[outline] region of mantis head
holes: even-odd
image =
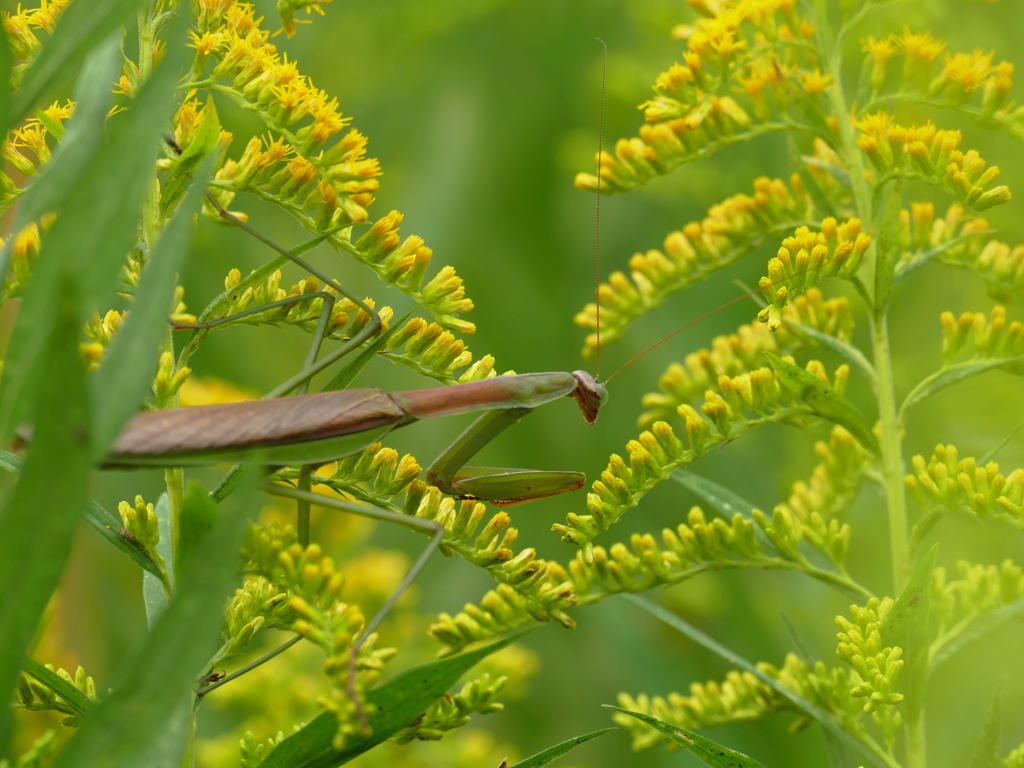
[[[603,402],[607,399],[608,393],[606,387],[590,374],[582,370],[578,370],[571,373],[577,382],[577,387],[570,394],[578,403],[586,422],[590,425],[595,425],[599,410]]]

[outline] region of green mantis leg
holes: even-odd
[[[499,434],[533,411],[526,407],[514,407],[485,413],[470,425],[428,468],[428,481],[446,493],[465,499],[477,499],[501,506],[509,506],[526,503],[580,488],[585,482],[585,476],[582,472],[492,468],[465,466],[466,462]]]

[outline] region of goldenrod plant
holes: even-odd
[[[1002,303],[1021,297],[1024,250],[1002,243],[981,213],[1012,201],[997,166],[969,145],[981,129],[1000,131],[1019,141],[1024,117],[1013,96],[1013,65],[987,50],[958,50],[958,43],[910,26],[882,35],[877,25],[898,2],[690,1],[697,18],[672,30],[685,47],[682,59],[657,76],[638,137],[620,140],[600,161],[599,176],[579,174],[577,186],[615,195],[767,133],[785,132],[792,166],[790,180],[758,179],[753,196],[739,195],[711,208],[707,217],[667,236],[664,250],[638,255],[600,287],[602,341],[611,341],[676,293],[745,256],[764,241],[775,251],[761,279],[760,327],[747,326],[670,366],[640,423],[647,429],[610,463],[588,498],[588,515],[571,514],[556,530],[581,548],[571,574],[583,600],[686,580],[706,570],[792,568],[822,580],[856,598],[846,615],[839,615],[834,658],[811,656],[798,644],[784,657],[741,666],[720,681],[691,684],[689,693],[621,694],[616,722],[631,732],[638,750],[659,743],[690,749],[689,740],[671,732],[760,719],[770,712],[791,711],[825,729],[843,766],[1016,765],[1019,733],[1001,739],[997,690],[984,688],[969,695],[995,708],[984,728],[960,733],[965,750],[951,760],[930,747],[926,728],[949,728],[949,722],[928,718],[930,686],[942,677],[941,664],[1024,609],[1020,568],[1010,559],[968,562],[941,520],[964,512],[984,521],[991,541],[1018,535],[1023,470],[1000,473],[995,437],[984,457],[960,459],[955,445],[939,445],[931,458],[911,456],[913,413],[942,390],[997,370],[1020,376],[1024,324],[1001,304],[986,312],[941,313],[933,369],[913,386],[898,364],[892,306],[907,299],[926,264],[966,271]],[[697,457],[745,432],[774,422],[802,428],[809,419],[833,424],[810,482],[795,485],[791,496],[767,513],[744,501],[742,487],[723,490],[681,474]],[[593,543],[660,483],[670,478],[692,487],[715,511],[693,508],[685,525],[606,548]],[[866,586],[845,564],[860,527],[849,517],[860,495],[874,492],[871,513],[887,521],[891,574]],[[1019,445],[1020,401],[1004,402],[1008,445]],[[715,642],[681,620],[676,626],[733,660]],[[576,319],[597,331],[597,308],[591,304]],[[769,754],[736,760],[732,765],[773,765]],[[846,398],[854,379],[863,382],[858,400]],[[958,563],[955,581],[936,558]],[[842,361],[834,369],[813,358],[816,353]],[[867,323],[866,332],[854,334],[854,317]],[[861,67],[843,65],[858,50]]]
[[[600,683],[616,668],[649,671],[619,694],[608,750],[573,753],[577,765],[877,766],[915,768],[1024,766],[1019,729],[1002,732],[1003,709],[1019,713],[1021,682],[1012,656],[992,651],[1024,610],[1021,537],[1024,503],[1019,385],[989,385],[999,411],[996,432],[970,426],[979,394],[944,419],[950,393],[1024,370],[1024,327],[1011,303],[1024,292],[1024,247],[997,239],[1000,211],[1015,205],[984,136],[1024,139],[1024,114],[1013,98],[1013,64],[931,33],[921,3],[887,0],[689,0],[688,18],[669,31],[682,57],[656,74],[637,137],[621,139],[575,179],[580,191],[638,198],[749,146],[758,148],[718,203],[687,182],[705,210],[686,226],[645,233],[625,272],[612,272],[576,321],[588,331],[583,357],[625,345],[662,312],[686,319],[702,281],[757,263],[744,324],[692,353],[652,352],[665,372],[637,408],[640,433],[612,457],[584,498],[540,501],[560,516],[546,544],[521,532],[530,513],[442,493],[390,433],[321,464],[261,468],[300,503],[269,498],[258,472],[167,469],[119,475],[114,496],[90,498],[90,475],[134,413],[255,398],[261,393],[203,375],[244,334],[285,334],[298,354],[254,352],[268,388],[318,363],[319,346],[347,352],[305,387],[376,387],[398,370],[409,389],[487,381],[500,373],[493,357],[468,350],[470,300],[454,267],[437,265],[424,238],[399,234],[403,213],[377,210],[388,163],[341,94],[315,85],[306,63],[321,53],[287,46],[330,20],[330,0],[41,0],[5,11],[0,70],[6,81],[0,207],[6,216],[0,266],[6,347],[0,394],[4,504],[0,514],[0,685],[15,705],[0,712],[0,766],[40,766],[540,766],[605,733]],[[86,610],[124,651],[108,669],[93,671],[62,629],[82,592],[74,534],[84,516],[93,548],[135,576],[128,594],[90,573],[90,590],[133,599],[130,645],[93,597]],[[387,538],[391,527],[344,514],[310,514],[309,490],[325,509],[368,510],[434,536],[446,577],[402,591],[413,559]],[[211,267],[186,255],[204,238],[227,238],[233,250],[252,238],[264,262]],[[534,341],[544,335],[525,299],[503,297],[503,277],[490,265],[494,302]],[[486,715],[536,709],[557,736],[537,745]],[[559,666],[517,641],[540,626],[551,643],[584,645]],[[922,290],[950,293],[948,308],[902,332]],[[955,663],[974,665],[952,708],[936,692]],[[929,9],[982,18],[995,4],[937,0]],[[364,55],[369,33],[350,28],[329,55]],[[432,26],[501,9],[501,2],[464,8],[454,1]],[[771,500],[757,477],[784,454],[802,468],[770,480]],[[477,576],[493,586],[458,611],[450,601]],[[262,232],[276,213],[286,221],[284,249]],[[746,739],[774,717],[794,733]],[[697,471],[721,458],[733,463],[713,480]],[[588,624],[609,636],[596,652],[586,642]],[[730,592],[745,595],[723,612],[708,607]],[[763,434],[765,457],[741,452]],[[673,611],[638,596],[668,594]],[[311,275],[288,262],[309,252]]]

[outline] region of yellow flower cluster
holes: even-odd
[[[14,54],[18,59],[27,60],[33,57],[42,44],[33,30],[42,30],[48,34],[52,33],[58,19],[72,0],[40,0],[40,8],[23,9],[19,3],[16,13],[3,12],[3,24]]]
[[[558,564],[538,558],[535,550],[529,547],[517,553],[514,548],[519,535],[506,511],[497,511],[487,521],[488,506],[473,500],[456,501],[418,479],[422,469],[409,454],[400,458],[396,452],[377,443],[335,463],[333,470],[313,477],[315,483],[354,499],[421,520],[429,520],[441,526],[444,532],[439,549],[446,555],[453,554],[487,571],[499,584],[498,591],[485,599],[483,611],[467,605],[471,615],[464,613],[454,617],[442,613],[430,634],[446,646],[446,653],[452,653],[477,640],[492,637],[529,622],[555,620],[568,626],[575,624],[566,611],[577,602],[565,572]],[[300,470],[284,469],[274,476],[288,481],[297,478]],[[499,617],[491,621],[488,610]]]
[[[16,702],[29,710],[42,711],[51,710],[68,715],[61,724],[71,727],[77,727],[79,720],[77,710],[61,697],[57,692],[27,673],[22,673],[16,693]],[[94,681],[80,665],[73,676],[63,668],[47,663],[45,667],[66,682],[70,684],[93,702],[98,702],[98,697]]]
[[[916,33],[905,27],[902,34],[878,39],[870,35],[861,42],[871,67],[870,82],[874,104],[880,103],[887,87],[899,98],[917,98],[952,107],[966,106],[979,111],[975,116],[998,121],[1016,118],[1018,114],[1009,115],[1004,112],[1011,106],[1009,100],[1014,70],[1013,64],[1005,61],[993,63],[994,54],[979,49],[969,52],[945,52],[946,43],[935,38],[928,32]],[[903,55],[903,65],[899,73],[891,73],[889,63]]]
[[[930,613],[934,621],[934,655],[940,654],[943,647],[967,630],[970,624],[1003,607],[1019,601],[1024,595],[1024,570],[1008,559],[997,565],[973,564],[960,560],[955,566],[960,578],[951,580],[945,568],[941,567],[935,569],[931,583]]]
[[[743,325],[733,334],[714,337],[708,349],[701,349],[687,355],[682,363],[672,362],[658,381],[660,392],[645,394],[641,401],[646,410],[637,420],[640,428],[649,428],[655,421],[674,418],[679,405],[691,403],[716,383],[721,374],[735,376],[763,365],[764,352],[788,353],[812,346],[815,340],[802,333],[802,326],[845,342],[852,337],[854,321],[848,298],[824,299],[820,290],[812,288],[806,294],[787,304],[783,310],[783,323],[777,332],[771,333],[763,323]]]
[[[599,289],[601,308],[601,344],[609,344],[621,338],[633,321],[656,308],[672,295],[711,275],[717,270],[734,262],[763,243],[779,236],[811,218],[811,204],[798,177],[794,174],[789,185],[779,179],[760,178],[755,181],[753,195],[737,194],[710,208],[704,221],[690,223],[666,236],[662,250],[653,249],[630,258],[630,276],[615,271]],[[574,318],[578,325],[596,331],[596,305],[590,303]],[[591,357],[599,344],[596,332],[588,335],[583,350],[584,357]]]
[[[851,689],[853,696],[867,700],[864,704],[864,711],[871,714],[882,708],[892,707],[902,701],[903,695],[895,691],[897,678],[903,667],[902,648],[884,645],[882,631],[886,617],[895,605],[895,601],[890,598],[881,599],[873,598],[864,606],[851,605],[852,621],[843,616],[836,617],[836,623],[839,628],[837,655],[852,666],[862,681]],[[898,717],[893,717],[882,721],[891,724],[893,733],[899,723]]]
[[[690,730],[698,730],[734,722],[747,722],[758,719],[767,714],[794,710],[794,704],[750,671],[729,671],[722,682],[691,683],[688,695],[672,693],[665,697],[657,696],[620,694],[617,701],[622,708],[653,716],[665,722]],[[827,711],[840,722],[845,731],[859,736],[866,733],[860,703],[850,693],[856,677],[840,667],[831,668],[819,661],[811,665],[791,652],[780,669],[763,661],[757,664],[758,670],[801,698]],[[615,714],[612,720],[631,735],[633,750],[645,749],[664,743],[670,750],[679,749],[667,736],[626,715]]]
[[[997,306],[992,309],[990,319],[981,313],[964,312],[958,319],[948,310],[941,315],[943,330],[943,356],[950,362],[970,343],[973,348],[971,359],[1007,360],[1002,369],[1019,375],[1024,373],[1024,323],[1016,320],[1007,324],[1005,307]]]
[[[759,311],[758,320],[767,324],[770,331],[778,329],[783,321],[782,311],[789,299],[798,295],[830,276],[848,277],[855,275],[871,241],[870,236],[861,231],[861,222],[854,217],[840,224],[833,218],[827,218],[822,222],[820,231],[813,231],[807,227],[799,227],[792,236],[784,238],[776,256],[768,262],[768,276],[760,278],[759,285],[769,306]]]
[[[959,461],[956,446],[939,444],[927,463],[922,455],[915,455],[912,460],[913,472],[905,477],[905,483],[909,494],[919,508],[932,515],[946,511],[966,511],[982,519],[997,518],[1024,529],[1024,469],[1016,469],[1006,476],[1000,473],[998,463],[990,461],[981,467],[972,456]]]
[[[758,509],[752,510],[749,518],[737,512],[729,520],[717,516],[709,520],[700,507],[692,507],[685,523],[662,531],[660,544],[652,534],[633,534],[629,547],[621,543],[614,544],[607,550],[600,546],[593,547],[592,562],[586,563],[581,551],[570,564],[571,582],[581,605],[593,603],[611,595],[622,593],[639,593],[664,585],[677,584],[709,571],[739,568],[798,570],[813,578],[857,589],[851,582],[837,578],[835,572],[815,567],[805,557],[800,546],[807,529],[786,512],[777,509],[770,517]],[[836,530],[823,551],[831,555],[834,550],[845,550],[849,540],[849,530]]]
[[[465,294],[462,280],[451,266],[442,267],[434,277],[424,283],[433,252],[420,237],[414,235],[402,240],[398,233],[403,216],[397,211],[392,211],[372,225],[353,245],[341,244],[352,256],[371,267],[386,283],[393,285],[425,307],[443,327],[456,333],[471,334],[475,332],[475,324],[461,319],[457,316],[473,309],[473,303]]]
[[[797,14],[794,0],[739,0],[735,2],[700,2],[692,5],[706,16],[694,24],[675,27],[674,36],[687,41],[682,64],[677,63],[659,75],[654,85],[655,97],[642,104],[647,124],[640,129],[640,137],[616,142],[615,156],[605,153],[598,157],[602,191],[611,194],[627,190],[725,146],[761,133],[786,129],[786,122],[770,122],[773,112],[785,115],[789,106],[807,99],[812,103],[833,84],[831,76],[820,73],[814,50],[805,43],[813,37],[815,27]],[[582,189],[596,190],[597,180],[593,174],[578,174],[575,184]],[[747,110],[732,96],[722,95],[732,85],[750,102]]]
[[[666,422],[660,421],[627,445],[628,460],[614,453],[599,480],[594,482],[587,499],[588,515],[568,514],[564,525],[556,524],[552,528],[565,542],[579,545],[584,564],[594,562],[593,538],[608,529],[674,470],[691,463],[714,447],[738,437],[756,426],[782,421],[790,422],[809,413],[808,407],[798,404],[771,368],[761,368],[733,377],[722,375],[717,379],[717,391],[709,388],[699,412],[688,404],[679,405],[678,414],[685,422],[686,442],[680,439]],[[832,385],[838,393],[844,391],[850,372],[848,366],[842,365],[835,370]],[[820,361],[810,361],[806,369],[828,385],[829,379]]]
[[[927,180],[946,188],[964,205],[978,211],[1008,202],[1011,198],[1008,186],[993,186],[1000,174],[998,166],[986,167],[986,163],[975,150],[963,151],[959,149],[963,135],[958,131],[938,129],[930,122],[920,126],[904,126],[894,122],[890,114],[882,111],[865,115],[855,125],[862,132],[856,144],[867,156],[876,169],[885,176]]]
[[[837,425],[833,429],[828,443],[820,441],[815,444],[815,452],[820,460],[813,470],[809,483],[795,482],[788,500],[776,506],[776,511],[783,511],[800,526],[803,538],[816,549],[826,554],[840,572],[845,573],[843,563],[851,534],[850,526],[839,521],[838,516],[847,510],[856,498],[867,473],[873,466],[869,455],[846,429]]]
[[[910,211],[901,211],[900,243],[904,251],[898,269],[898,274],[914,269],[932,257],[946,265],[970,270],[983,279],[989,292],[1001,301],[1008,301],[1024,293],[1024,245],[1012,247],[999,241],[982,237],[990,232],[989,223],[982,217],[968,217],[960,203],[951,204],[944,217],[936,217],[934,204],[930,202],[912,203]]]
[[[40,223],[31,222],[15,235],[11,245],[10,266],[10,272],[5,276],[2,296],[4,300],[18,296],[23,290],[31,276],[41,247],[41,229],[44,233],[55,220],[55,214],[48,214],[43,216]],[[0,247],[4,247],[4,242],[0,238]],[[0,177],[8,178],[1,173]]]
[[[2,157],[17,173],[27,177],[34,177],[52,158],[51,144],[61,139],[64,133],[64,122],[74,114],[74,103],[67,101],[62,105],[57,101],[8,133],[2,144]],[[21,184],[0,169],[0,214],[10,207],[21,196]],[[44,220],[44,228],[49,225]]]
[[[379,187],[380,166],[376,159],[366,157],[366,137],[352,128],[338,141],[324,150],[325,143],[348,126],[351,119],[341,116],[336,99],[317,87],[268,41],[270,34],[261,27],[252,4],[230,0],[200,0],[198,30],[192,33],[192,47],[197,51],[192,70],[192,86],[220,93],[260,115],[268,127],[282,135],[275,139],[252,138],[239,161],[228,161],[216,175],[224,191],[249,191],[286,202],[309,214],[321,229],[365,222],[372,195]],[[189,145],[200,112],[194,100],[186,100],[178,114],[176,137],[180,146]],[[212,71],[205,75],[212,60]]]

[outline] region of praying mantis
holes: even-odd
[[[310,377],[382,330],[376,311],[325,274],[225,210],[211,195],[206,196],[221,216],[307,270],[368,313],[374,321],[322,360],[316,360],[324,321],[329,317],[334,296],[323,291],[324,309],[305,370],[258,401],[142,412],[131,419],[113,444],[101,466],[111,468],[199,466],[218,463],[317,466],[363,450],[398,428],[426,418],[484,411],[432,464],[427,472],[428,483],[457,498],[488,501],[501,507],[521,504],[583,487],[585,476],[582,472],[469,467],[465,464],[490,441],[539,406],[569,396],[576,401],[587,424],[594,425],[608,390],[586,371],[510,375],[444,387],[388,393],[374,387],[275,397],[305,385]],[[365,728],[367,721],[354,687],[357,653],[443,541],[444,529],[439,523],[381,509],[359,502],[314,494],[304,488],[267,483],[264,488],[268,493],[377,519],[396,522],[431,536],[431,540],[393,593],[361,633],[349,654],[348,693]],[[196,690],[200,696],[233,678],[229,675]],[[300,541],[309,535],[300,521]],[[277,303],[287,303],[306,298],[299,295]],[[226,319],[199,325],[207,328]]]

